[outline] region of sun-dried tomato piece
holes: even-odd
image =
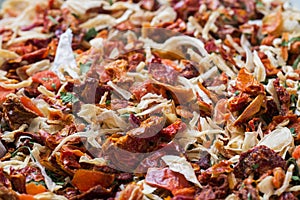
[[[1,87],[0,88],[0,103],[4,103],[2,102],[5,101],[7,95],[15,92],[15,89],[8,89]]]
[[[177,121],[167,127],[162,129],[160,132],[161,135],[167,138],[171,138],[170,139],[174,137],[177,133],[184,130],[185,128],[186,130],[186,124],[181,121]]]
[[[240,35],[240,30],[230,25],[221,25],[223,26],[218,26],[218,31],[215,33],[213,34],[217,37],[215,38],[224,39],[225,39],[227,34],[228,34],[232,35],[232,37],[239,37]]]
[[[289,120],[290,124],[289,122],[290,125],[296,123],[297,123],[297,115],[293,114],[289,114],[285,116],[279,115],[273,117],[271,122],[268,125],[268,131],[270,132],[276,128],[278,124],[279,124],[286,120]]]
[[[184,67],[185,68],[180,71],[180,75],[188,79],[189,79],[199,76],[199,74],[200,74],[198,70],[195,66],[195,64],[190,61],[186,60],[182,60],[181,63]]]
[[[38,182],[44,180],[44,178],[39,169],[38,169],[35,167],[27,166],[21,169],[13,169],[11,172],[12,175],[19,174],[21,174],[25,176],[26,178],[26,182],[34,181]]]
[[[135,152],[134,152],[136,148],[138,148],[137,144],[134,145],[136,146],[129,146],[134,142],[128,141],[126,141],[126,149],[119,148],[114,142],[119,140],[120,137],[114,136],[116,137],[111,137],[108,139],[106,141],[102,146],[102,151],[104,156],[109,162],[109,166],[112,166],[113,168],[121,171],[130,172],[134,171],[141,161],[145,155],[139,154]],[[141,144],[141,145],[140,149],[142,147],[147,150],[146,148],[142,146],[146,144]],[[131,142],[130,145],[127,146],[127,142],[128,143]],[[119,141],[120,143],[123,141]]]
[[[223,59],[227,61],[233,65],[237,66],[236,65],[236,63],[231,54],[227,52],[224,48],[220,47],[219,50],[220,53]]]
[[[22,60],[28,61],[29,63],[33,63],[41,60],[46,58],[47,56],[47,48],[42,48],[40,49],[39,49],[35,51],[25,54],[22,56]]]
[[[136,168],[140,161],[146,155],[137,153],[147,153],[152,152],[158,148],[161,143],[161,138],[160,131],[163,129],[165,121],[162,117],[153,116],[142,122],[140,126],[136,128],[132,129],[127,132],[125,136],[113,135],[106,140],[102,147],[104,155],[105,154],[114,166],[121,167],[122,170],[127,169],[132,170]]]
[[[73,92],[78,95],[79,99],[85,103],[100,103],[98,102],[102,99],[100,98],[106,93],[104,92],[108,92],[108,95],[107,100],[110,100],[110,93],[112,89],[110,86],[104,85],[100,85],[99,83],[99,79],[89,77],[85,79],[85,80],[82,84],[78,85],[75,85],[73,89]]]
[[[11,45],[7,48],[7,49],[16,53],[22,56],[27,55],[25,54],[30,54],[30,53],[35,51],[36,49],[36,47],[30,43],[31,44],[20,43],[16,43]]]
[[[129,90],[135,97],[138,101],[140,101],[142,97],[148,93],[161,94],[163,96],[167,96],[165,95],[166,91],[161,87],[157,88],[154,84],[149,81],[144,81],[146,82],[138,83],[134,84]]]
[[[33,82],[41,83],[44,86],[49,90],[51,91],[55,91],[59,89],[61,84],[59,79],[57,75],[54,72],[46,70],[47,71],[42,71],[35,74],[32,77]]]
[[[7,121],[11,129],[15,130],[23,124],[30,124],[31,120],[36,117],[38,116],[38,114],[29,109],[24,106],[18,97],[14,95],[15,96],[9,96],[5,101],[3,104],[3,108],[4,116],[5,120]]]
[[[265,106],[265,95],[263,94],[259,94],[244,110],[235,121],[234,124],[234,125],[238,125],[244,122],[245,122],[253,117],[262,110]]]
[[[181,150],[178,145],[173,142],[170,142],[170,143],[163,145],[162,146],[159,150],[152,153],[141,161],[137,168],[135,170],[136,173],[146,173],[149,167],[150,168],[161,168],[167,166],[161,158],[162,157],[165,155],[175,155],[179,156],[181,152]]]
[[[233,171],[233,168],[229,165],[231,165],[231,162],[224,160],[226,161],[220,161],[222,162],[218,163],[207,169],[198,176],[198,178],[201,184],[205,185],[210,183],[212,178],[215,178],[223,174],[224,175],[229,173]]]
[[[132,183],[128,185],[127,185],[125,189],[118,193],[117,192],[116,199],[121,200],[133,199],[136,200],[142,200],[144,195],[143,195],[141,187],[135,184],[136,183]]]
[[[196,12],[197,12],[200,6],[200,2],[197,0],[182,0],[178,1],[172,1],[174,10],[176,11],[178,15],[181,19],[186,20],[188,16],[192,15]]]
[[[264,88],[263,85],[258,82],[253,76],[253,75],[244,68],[243,68],[239,71],[238,76],[236,82],[236,87],[241,91],[247,93],[251,95],[257,95],[264,92]]]
[[[228,179],[227,175],[223,174],[220,175],[216,177],[213,177],[209,178],[209,180],[206,184],[196,196],[195,199],[197,200],[208,199],[206,200],[222,199],[226,198],[230,191],[229,186]]]
[[[85,154],[78,149],[71,149],[71,148],[67,146],[63,146],[61,151],[60,152],[60,160],[64,166],[66,166],[68,168],[75,169],[79,169],[81,166],[79,162],[80,157],[84,155]]]
[[[214,109],[214,113],[213,117],[214,121],[218,124],[222,124],[229,120],[230,118],[230,114],[228,108],[228,101],[225,99],[220,99],[216,104]]]
[[[146,183],[152,186],[169,190],[174,194],[177,190],[185,188],[191,186],[184,176],[181,174],[177,172],[175,172],[167,168],[159,169],[161,168],[149,168],[145,178]]]
[[[281,115],[286,115],[288,113],[290,106],[290,95],[286,89],[282,86],[280,86],[278,77],[273,83],[274,86],[280,103],[280,111],[279,111]]]
[[[162,35],[156,37],[156,38],[160,38],[162,41],[163,37],[164,39],[165,40],[175,32],[183,33],[185,32],[187,27],[185,22],[181,19],[179,18],[174,22],[165,22],[157,25],[156,27],[159,28],[164,28],[161,30],[170,30],[170,32],[166,32],[166,35],[162,36]]]
[[[212,174],[213,176],[217,176],[224,173],[229,173],[233,171],[233,168],[229,165],[233,164],[231,162],[224,160],[226,161],[222,161],[214,165],[205,171],[205,173]]]
[[[249,103],[250,103],[251,99],[246,93],[240,93],[239,95],[234,97],[230,99],[229,99],[228,103],[228,107],[231,112],[240,111],[244,110]]]
[[[177,71],[176,71],[171,67],[161,63],[150,63],[148,67],[149,73],[150,74],[152,75],[154,79],[160,82],[165,83],[172,85],[174,85],[176,82],[177,78],[179,74]]]
[[[135,71],[137,66],[140,62],[145,61],[145,56],[143,53],[135,52],[131,53],[133,54],[129,54],[128,59],[128,64],[129,66],[128,71]]]
[[[209,54],[210,53],[217,52],[219,49],[217,45],[216,45],[214,40],[210,40],[210,41],[205,42],[205,48]]]

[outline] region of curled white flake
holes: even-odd
[[[214,24],[217,19],[220,15],[220,12],[218,11],[214,11],[209,17],[209,18],[203,29],[202,35],[205,40],[208,40],[209,38],[209,31],[217,32],[217,28],[215,24]]]
[[[75,79],[79,79],[79,69],[77,66],[75,58],[73,53],[72,46],[72,39],[73,35],[71,29],[67,29],[66,32],[61,35],[60,38],[53,65],[50,69],[52,71],[57,74],[59,78],[61,81],[65,81],[64,72],[67,72],[71,77]]]
[[[106,84],[113,88],[115,92],[116,92],[124,98],[124,99],[129,100],[131,97],[131,93],[121,88],[115,84],[110,81]]]
[[[253,72],[254,67],[253,60],[253,56],[251,51],[249,47],[250,45],[246,38],[247,37],[243,34],[241,37],[241,45],[244,50],[246,53],[246,65],[245,67],[251,72]]]
[[[193,168],[189,162],[183,157],[176,156],[170,155],[166,155],[162,157],[162,160],[168,165],[171,170],[182,174],[187,180],[193,183],[199,187],[202,188],[202,187],[195,174],[195,172]]]

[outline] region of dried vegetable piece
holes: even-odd
[[[73,184],[81,191],[86,191],[95,186],[100,185],[106,188],[108,187],[112,184],[114,180],[114,176],[112,175],[97,171],[80,169],[76,171],[72,180],[72,184]]]
[[[157,169],[159,168],[149,168],[145,179],[146,183],[150,185],[162,188],[169,190],[174,194],[178,190],[191,186],[188,181],[187,181],[183,175],[177,172],[173,172],[173,171],[167,168]]]
[[[240,178],[244,178],[253,173],[254,175],[259,177],[263,174],[269,170],[272,170],[277,167],[280,167],[284,169],[286,168],[286,163],[283,159],[283,158],[278,155],[271,149],[265,146],[258,146],[251,149],[244,153],[242,153],[240,158],[239,159],[239,163],[235,166],[234,170],[234,174],[238,177]]]
[[[10,128],[14,130],[18,128],[23,124],[30,124],[33,118],[37,117],[37,116],[42,113],[30,102],[31,100],[25,97],[23,101],[30,108],[28,108],[22,103],[21,99],[16,96],[8,96],[4,103],[3,104],[3,110],[5,119],[9,124]],[[37,111],[39,113],[37,113],[33,111]]]
[[[32,1],[28,0],[5,0],[0,11],[0,195],[0,199],[168,199],[299,199],[300,183],[299,165],[300,117],[300,47],[300,12],[289,6],[287,2],[275,0],[178,0],[174,1],[150,0],[137,1],[53,0]]]

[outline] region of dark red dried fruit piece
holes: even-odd
[[[290,95],[284,87],[279,85],[279,79],[277,78],[273,83],[274,86],[280,103],[280,114],[282,115],[286,115],[288,113],[290,105]]]
[[[190,186],[189,182],[186,179],[183,175],[177,172],[175,172],[167,168],[159,169],[161,168],[149,168],[145,179],[146,183],[152,186],[169,190],[174,194],[177,190],[185,188]]]
[[[203,187],[200,193],[196,195],[196,200],[200,200],[204,199],[206,200],[223,199],[230,193],[229,186],[227,175],[223,174],[222,174],[217,177],[214,177],[210,178],[209,183]]]
[[[250,174],[254,174],[254,177],[258,178],[269,170],[271,170],[277,167],[280,167],[284,169],[286,168],[286,163],[284,159],[271,149],[267,147],[262,145],[263,146],[257,146],[241,154],[240,157],[238,164],[234,167],[234,173],[237,178],[245,178],[249,176]]]
[[[148,65],[149,74],[151,74],[152,75],[154,79],[160,82],[165,83],[172,85],[174,85],[176,82],[177,78],[179,74],[179,73],[172,68],[168,66],[161,63],[152,63]]]

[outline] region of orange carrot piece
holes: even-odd
[[[30,98],[23,96],[21,96],[20,99],[21,102],[24,106],[25,107],[32,111],[38,115],[42,117],[43,117],[43,113],[37,108],[35,104],[34,105]]]
[[[114,176],[113,174],[109,174],[98,171],[90,170],[80,169],[75,172],[72,182],[72,184],[76,187],[81,191],[86,191],[95,186],[100,185],[104,187],[105,188],[109,187],[113,182],[114,180]]]
[[[34,200],[34,196],[33,195],[25,194],[21,194],[17,197],[19,197],[19,200]]]
[[[296,159],[299,159],[300,157],[300,146],[297,146],[294,150],[292,154],[292,157]]]
[[[283,59],[286,61],[287,61],[288,57],[288,46],[287,44],[289,40],[289,36],[287,32],[284,32],[282,35],[282,43],[285,44],[281,46],[281,50]]]
[[[15,91],[15,89],[8,89],[1,87],[0,88],[0,103],[4,102],[4,100],[5,100],[7,95],[11,93],[14,93]]]
[[[29,182],[31,183],[26,184],[26,190],[27,194],[34,195],[45,192],[48,190],[41,184],[36,184],[33,182]]]

